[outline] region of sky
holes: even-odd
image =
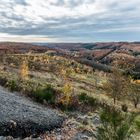
[[[0,0],[0,41],[30,42],[97,42],[120,41],[140,41],[140,0]]]

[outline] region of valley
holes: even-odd
[[[59,138],[63,140],[72,139],[86,140],[84,138],[96,140],[98,137],[99,129],[102,124],[101,115],[101,110],[112,111],[116,110],[121,113],[120,116],[124,114],[128,115],[132,113],[136,114],[134,121],[136,125],[133,124],[131,129],[135,127],[135,135],[131,135],[139,140],[139,131],[136,131],[136,127],[139,127],[140,93],[139,73],[140,57],[139,43],[108,43],[86,44],[46,44],[48,45],[41,44],[37,45],[22,43],[12,43],[1,43],[0,46],[1,53],[0,60],[0,85],[5,88],[0,91],[1,101],[1,108],[8,106],[7,110],[11,110],[11,115],[9,119],[6,115],[6,108],[5,110],[5,114],[1,112],[1,116],[6,116],[7,120],[1,120],[0,124],[1,128],[7,128],[6,132],[1,129],[0,130],[1,135],[6,136],[10,135],[14,138],[19,138],[34,137],[47,140],[51,139],[57,140]],[[18,124],[16,126],[11,128],[10,122]],[[47,128],[53,126],[51,130]],[[61,114],[60,121],[58,116]],[[59,125],[55,126],[56,121]],[[26,115],[25,119],[21,117]],[[6,105],[4,104],[4,100],[6,101]],[[46,113],[50,116],[48,117],[45,113]],[[27,131],[23,132],[25,128]],[[46,124],[48,120],[49,124]]]

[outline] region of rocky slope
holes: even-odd
[[[0,135],[3,136],[10,136],[8,135],[15,137],[26,137],[32,135],[37,135],[46,131],[47,130],[51,130],[55,128],[60,127],[63,122],[64,118],[56,111],[39,105],[21,96],[15,95],[17,94],[7,92],[0,88]]]

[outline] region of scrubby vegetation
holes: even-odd
[[[50,104],[54,104],[55,102],[56,91],[50,86],[52,85],[47,85],[45,88],[41,89],[42,88],[37,88],[33,93],[35,98],[36,98],[37,101],[43,102],[43,100],[45,100]]]
[[[86,93],[82,93],[78,95],[79,101],[86,106],[90,106],[95,107],[97,104],[97,102],[95,98],[87,95]]]
[[[131,64],[127,66],[124,60],[114,60],[118,65],[110,64],[114,66],[112,70],[108,72],[98,71],[91,67],[84,64],[78,63],[78,61],[63,56],[59,56],[55,54],[45,53],[38,53],[38,54],[29,52],[31,53],[19,54],[8,54],[3,56],[0,63],[0,84],[8,89],[12,92],[16,91],[25,96],[32,98],[33,100],[50,107],[56,108],[62,111],[69,112],[77,112],[82,113],[85,115],[97,112],[98,116],[99,114],[100,121],[97,127],[90,125],[90,130],[97,132],[96,139],[101,140],[122,140],[135,138],[140,135],[138,131],[140,128],[140,119],[139,115],[140,111],[140,84],[128,73],[124,73],[124,71],[135,69]],[[88,116],[82,125],[85,125],[88,129]],[[78,125],[77,128],[78,131]]]
[[[98,127],[98,132],[97,139],[100,140],[126,140],[134,138],[134,120],[136,116],[134,114],[124,113],[120,111],[115,109],[114,107],[110,107],[110,108],[106,107],[101,113],[100,116],[101,121],[101,125],[102,126]]]

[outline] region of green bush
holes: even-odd
[[[9,90],[13,92],[14,91],[18,91],[19,90],[18,81],[14,80],[9,80],[8,82],[7,80],[6,87],[8,87]]]
[[[48,103],[53,104],[55,103],[55,94],[56,92],[54,88],[51,88],[53,87],[49,85],[48,84],[46,88],[38,88],[34,93],[34,97],[38,100],[36,101],[43,102],[41,101],[46,100]]]
[[[138,131],[140,131],[140,117],[139,117],[135,120],[135,124]]]
[[[127,113],[123,113],[120,111],[115,109],[115,107],[108,107],[103,109],[100,115],[101,125],[98,127],[97,140],[126,140],[131,139],[134,134],[133,123],[134,123],[135,115]]]
[[[40,85],[35,81],[31,80],[23,80],[25,81],[21,80],[19,81],[19,85],[18,85],[21,92],[22,93],[30,97],[32,97],[34,92],[36,89],[36,88],[42,86]]]
[[[91,106],[95,106],[97,103],[95,98],[87,95],[86,93],[82,93],[78,95],[78,98],[81,103]]]
[[[122,111],[127,112],[128,110],[128,108],[126,104],[123,104],[121,107]]]
[[[0,85],[2,86],[6,86],[7,80],[7,78],[5,77],[0,77]]]

